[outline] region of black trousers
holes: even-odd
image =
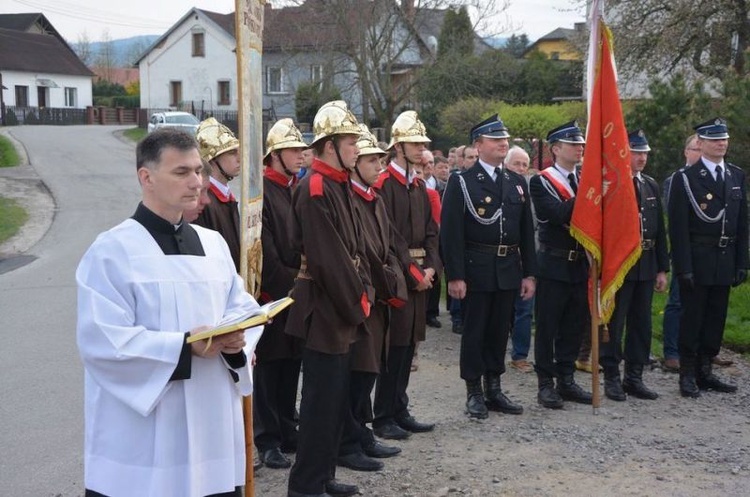
[[[411,365],[414,353],[414,344],[404,347],[390,347],[387,360],[381,367],[381,373],[376,384],[374,406],[374,416],[373,427],[379,427],[394,422],[398,418],[409,415],[408,406],[409,400],[407,391],[411,370]]]
[[[373,420],[371,394],[378,376],[376,373],[371,373],[352,370],[350,378],[349,401],[349,408],[345,417],[342,439],[339,449],[339,456],[362,452],[363,446],[374,440],[373,432],[365,425]]]
[[[654,280],[640,281],[626,280],[618,291],[615,298],[615,309],[608,328],[609,334],[609,342],[600,344],[600,365],[604,367],[618,366],[623,359],[623,334],[625,337],[624,358],[626,363],[638,365],[648,364],[649,360],[652,334],[651,306],[654,290]]]
[[[574,363],[577,357],[583,335],[590,332],[590,318],[587,297],[587,282],[571,283],[542,278],[538,278],[536,289],[535,316],[536,322],[535,349],[535,370],[540,376],[549,377],[574,374],[575,368]]]
[[[439,306],[441,294],[441,278],[439,273],[434,277],[433,286],[428,292],[426,306],[426,315],[427,319],[439,317]]]
[[[505,372],[504,359],[513,318],[515,300],[518,290],[501,290],[492,292],[469,291],[461,304],[466,308],[463,332],[461,338],[460,365],[460,374],[462,379],[469,381],[479,379],[484,373],[494,373],[501,374]]]
[[[307,349],[303,350],[303,379],[300,409],[298,443],[295,463],[290,470],[288,489],[301,493],[320,494],[325,492],[325,483],[335,477],[336,464],[344,417],[349,407],[350,354],[331,355]]]
[[[258,362],[253,369],[254,384],[253,399],[253,415],[254,443],[260,453],[276,448],[283,448],[289,450],[296,448],[297,442],[297,424],[294,419],[301,360],[297,359],[281,359],[265,362]]]
[[[725,322],[726,321],[730,287],[722,285],[696,285],[694,289],[683,288],[687,285],[680,285],[680,295],[682,306],[682,314],[680,320],[680,326],[678,347],[681,360],[693,361],[702,357],[714,357],[719,353],[723,337]]]

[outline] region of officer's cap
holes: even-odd
[[[704,139],[713,140],[728,139],[729,137],[728,130],[725,119],[717,117],[697,125],[694,128],[699,138]]]
[[[651,150],[648,143],[645,133],[642,129],[638,129],[629,133],[628,138],[630,151],[635,152],[647,152]]]
[[[497,114],[496,114],[486,119],[473,127],[470,132],[470,142],[476,141],[479,137],[498,138],[509,138],[510,136],[507,128]]]
[[[576,144],[584,144],[585,140],[582,132],[578,125],[577,121],[573,120],[550,131],[547,135],[547,142],[551,144],[558,142]]]

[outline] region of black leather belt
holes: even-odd
[[[518,253],[518,245],[491,245],[467,241],[465,244],[466,248],[479,252],[494,255],[498,257],[506,257],[506,256]]]
[[[570,262],[574,262],[585,257],[585,252],[578,250],[566,250],[542,245],[540,248],[540,252],[548,254],[554,257],[559,257],[567,259]]]
[[[653,239],[643,239],[641,242],[641,246],[642,250],[652,250],[655,246],[655,240]]]
[[[723,248],[734,243],[736,238],[733,236],[719,236],[691,235],[690,240],[691,244],[706,246],[718,247]]]

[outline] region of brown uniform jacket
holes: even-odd
[[[403,269],[393,250],[391,232],[391,225],[383,201],[371,191],[365,191],[357,185],[353,184],[355,208],[359,213],[366,243],[366,249],[376,301],[370,315],[365,323],[368,332],[366,336],[357,341],[352,348],[352,370],[379,374],[383,348],[388,346],[387,326],[388,328],[389,307],[398,308],[405,306],[408,295]]]
[[[305,264],[295,282],[292,295],[296,303],[291,307],[285,333],[305,339],[305,348],[328,354],[344,354],[349,352],[351,345],[364,330],[359,328],[369,314],[370,304],[375,299],[370,284],[363,237],[353,205],[347,172],[337,170],[316,158],[309,173],[292,193],[292,217],[290,225],[292,248],[305,256]]]
[[[442,265],[439,254],[438,226],[432,218],[430,203],[425,184],[422,180],[414,179],[407,189],[407,180],[390,164],[374,186],[383,199],[392,225],[395,251],[404,269],[409,292],[407,305],[399,309],[393,309],[390,326],[390,345],[395,346],[406,346],[425,339],[426,317],[426,292],[413,291],[424,276],[424,268],[433,268],[437,274],[441,271]],[[423,259],[410,256],[409,249],[424,249],[425,255]]]
[[[261,236],[263,255],[260,302],[262,304],[288,296],[293,286],[300,264],[300,255],[293,253],[288,228],[292,218],[291,207],[291,197],[293,184],[282,174],[270,168],[264,168],[263,191],[262,232]],[[265,326],[264,332],[256,348],[257,362],[262,362],[283,359],[295,359],[301,357],[302,343],[300,339],[284,333],[288,315],[288,309],[275,317],[273,321]]]
[[[228,246],[238,274],[240,270],[240,236],[239,227],[240,225],[238,203],[233,195],[226,196],[211,182],[208,192],[208,195],[211,200],[210,204],[206,205],[203,211],[193,223],[219,232],[225,240]]]

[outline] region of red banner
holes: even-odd
[[[592,72],[595,76],[589,96],[589,118],[587,128],[587,137],[580,183],[571,221],[571,233],[586,249],[597,262],[599,269],[599,311],[601,323],[608,323],[614,309],[614,295],[621,286],[628,271],[636,262],[641,255],[640,226],[633,185],[631,180],[629,144],[617,87],[614,61],[611,50],[611,33],[601,20],[599,28],[598,57],[594,58],[597,70]]]

